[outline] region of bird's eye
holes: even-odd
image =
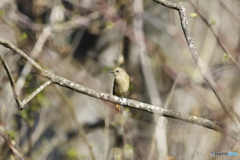
[[[120,71],[117,70],[116,72],[118,73]]]

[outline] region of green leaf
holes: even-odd
[[[222,59],[223,61],[229,59],[229,56],[225,53],[223,53],[223,58]]]
[[[95,145],[95,143],[91,142],[88,144],[92,147],[96,146]]]
[[[28,36],[26,32],[23,32],[21,35],[21,39],[23,40],[27,38]]]
[[[34,127],[33,126],[35,122],[33,118],[29,117],[27,120],[28,123],[30,127]]]
[[[197,13],[190,13],[190,17],[193,17],[194,18],[198,16]]]
[[[108,29],[113,29],[114,27],[114,23],[111,21],[107,21],[106,24],[105,24]]]
[[[133,146],[129,144],[125,144],[123,148],[124,152],[124,155],[127,157],[129,157],[129,159],[133,159],[134,154],[134,150]]]
[[[5,10],[0,10],[0,16],[3,16],[5,14]]]
[[[129,107],[125,107],[124,109],[127,113],[128,111],[129,113],[130,109]]]
[[[28,115],[27,110],[22,110],[21,112],[21,116],[23,119],[27,119],[28,117]]]
[[[6,132],[11,139],[14,139],[15,137],[15,133],[16,135],[15,131],[8,130],[7,132],[6,130]]]
[[[101,73],[108,73],[108,72],[113,70],[113,68],[108,67],[104,67],[101,71]]]
[[[12,155],[10,155],[10,159],[13,160],[15,160],[15,157]]]
[[[124,149],[131,150],[133,150],[134,149],[132,145],[128,144],[125,144],[124,147]]]
[[[3,106],[1,107],[3,112],[4,111],[6,110],[6,106]]]
[[[4,132],[5,130],[4,126],[0,125],[0,131]]]
[[[216,23],[216,21],[214,20],[210,20],[210,25],[215,25]]]
[[[73,159],[77,158],[77,152],[72,148],[70,149],[69,149],[67,153],[67,157]]]

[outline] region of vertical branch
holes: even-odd
[[[109,127],[109,121],[110,117],[109,108],[108,106],[105,106],[106,111],[105,112],[105,147],[104,156],[104,160],[108,160],[109,150],[109,140],[110,136]]]
[[[10,70],[6,62],[1,54],[0,55],[0,61],[2,62],[3,66],[6,71],[9,78],[9,79],[11,86],[14,96],[16,102],[18,106],[22,106],[22,104],[18,96],[17,95],[15,82],[12,75]]]
[[[142,1],[140,0],[134,0],[134,10],[135,14],[134,21],[134,32],[136,41],[139,49],[140,59],[142,70],[144,76],[147,89],[150,100],[153,105],[161,106],[161,101],[160,96],[157,89],[157,85],[150,65],[150,61],[147,55],[146,56],[147,52],[146,45],[144,40],[142,15],[143,11]]]
[[[89,149],[92,160],[96,160],[95,156],[93,152],[92,147],[88,141],[87,136],[86,138],[86,134],[81,124],[78,122],[77,117],[74,111],[73,105],[72,104],[59,89],[55,86],[54,87],[57,92],[64,100],[67,104],[67,106],[69,110],[71,117],[73,121],[77,127],[78,130],[80,134],[83,138],[84,142],[87,146]]]
[[[150,100],[151,104],[159,106],[162,106],[162,104],[158,90],[157,84],[151,68],[149,56],[148,58],[147,53],[146,44],[144,40],[143,22],[142,18],[143,10],[143,4],[142,0],[134,0],[134,10],[135,14],[134,21],[134,32],[137,44],[139,49],[140,59],[143,74],[145,81],[146,86]],[[167,145],[166,128],[160,127],[156,127],[155,131],[154,135],[158,133],[159,136],[156,136],[157,146],[159,154],[160,152],[158,159],[166,159],[167,155]],[[157,125],[155,126],[158,126],[164,123],[165,118],[164,117],[160,118],[155,116],[154,118],[157,123]]]

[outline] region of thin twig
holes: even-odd
[[[50,139],[48,143],[44,144],[43,151],[42,150],[39,154],[38,152],[37,155],[35,159],[36,160],[43,160],[48,158],[46,157],[48,157],[50,153],[52,153],[54,149],[60,146],[64,146],[66,143],[66,142],[61,140],[63,135],[64,134],[58,134],[56,135],[52,138]]]
[[[232,121],[237,129],[238,132],[240,132],[240,124],[238,119],[234,112],[229,108],[222,93],[217,85],[211,76],[207,71],[206,67],[203,63],[198,54],[195,48],[193,39],[191,36],[190,29],[188,23],[187,17],[185,11],[185,9],[182,2],[180,3],[175,3],[165,0],[154,0],[154,1],[170,8],[178,10],[180,18],[182,28],[187,42],[193,58],[200,72],[203,76],[204,78],[210,86],[217,97],[224,110],[229,117]]]
[[[24,160],[24,159],[20,154],[18,151],[11,142],[7,136],[8,135],[6,135],[0,131],[0,136],[3,137],[8,144],[12,151],[14,155],[16,155],[19,159]]]
[[[2,63],[6,71],[9,78],[12,90],[14,95],[15,101],[16,101],[18,106],[20,107],[18,108],[22,108],[31,100],[39,93],[44,89],[51,84],[52,84],[52,81],[50,80],[46,82],[33,92],[28,96],[21,102],[21,101],[16,91],[16,85],[10,70],[5,60],[1,54],[0,55],[0,60]]]
[[[178,78],[174,83],[168,96],[165,103],[163,108],[168,109],[169,107],[169,105],[172,99],[174,91],[175,91],[175,88],[177,84]]]
[[[1,53],[0,54],[0,59],[3,65],[3,66],[5,69],[9,78],[9,79],[13,93],[15,100],[18,106],[21,106],[22,104],[19,97],[18,96],[16,91],[16,87],[15,87],[16,85],[10,70],[6,62]]]
[[[96,18],[99,16],[98,12],[95,12],[90,14],[85,17],[77,16],[73,17],[71,21],[66,22],[58,24],[56,24],[45,26],[42,32],[34,46],[33,50],[32,50],[31,54],[30,54],[33,60],[37,58],[41,52],[44,45],[44,44],[51,33],[52,32],[61,32],[65,30],[71,29],[78,28],[81,26],[88,26],[91,20]],[[17,88],[16,90],[18,94],[19,96],[21,91],[25,82],[27,75],[30,73],[31,69],[31,64],[29,63],[27,63],[24,67],[20,76],[17,82]]]
[[[150,149],[148,156],[148,160],[150,160],[154,159],[154,157],[153,159],[156,147],[156,133],[154,133],[151,144]]]
[[[100,14],[98,12],[94,12],[89,14],[88,15],[83,17],[84,16],[75,16],[71,18],[71,21],[63,22],[65,23],[54,24],[52,27],[52,31],[55,32],[61,32],[71,29],[76,29],[82,26],[88,26],[91,21],[100,17]]]
[[[230,16],[234,16],[239,22],[240,20],[240,12],[238,7],[239,6],[235,4],[237,1],[236,2],[232,1],[229,2],[229,1],[220,0],[221,5],[228,11],[226,12],[228,12],[232,15]]]
[[[67,79],[54,74],[47,70],[42,68],[33,60],[23,52],[16,47],[12,44],[0,38],[0,44],[14,51],[22,56],[24,60],[25,60],[32,64],[33,66],[37,71],[39,75],[49,79],[50,80],[54,83],[59,85],[89,96],[92,97],[103,100],[122,105],[141,110],[151,113],[155,113],[165,117],[167,117],[180,120],[198,125],[207,128],[214,130],[214,131],[228,135],[235,140],[240,142],[240,135],[233,131],[230,132],[232,133],[225,133],[219,125],[215,122],[199,117],[188,115],[187,114],[172,110],[159,107],[133,100],[124,98],[120,98],[116,96],[102,92],[99,92],[92,89],[76,83],[71,81]]]
[[[166,109],[170,108],[169,107],[169,105],[172,99],[175,88],[178,80],[177,79],[174,83],[168,96],[165,103],[164,104],[163,108]],[[148,160],[152,160],[155,152],[154,152],[156,148],[156,133],[157,135],[156,131],[153,136],[150,149],[148,157]],[[161,130],[165,129],[166,131],[166,126],[168,122],[167,119],[163,119],[161,125],[161,127],[162,125]],[[161,153],[160,153],[158,154],[163,154]],[[167,153],[166,156],[168,155]],[[160,118],[162,118],[161,116]],[[166,160],[166,157],[165,158]]]
[[[52,81],[50,80],[44,83],[44,84],[39,87],[28,96],[22,101],[22,106],[24,106],[31,100],[39,93],[47,87],[52,84]]]
[[[51,28],[50,26],[46,26],[43,30],[36,43],[34,46],[34,47],[30,55],[31,55],[32,58],[35,59],[38,57],[42,50],[42,48],[47,39],[51,32]],[[31,64],[29,63],[27,63],[24,67],[18,80],[16,84],[17,84],[17,90],[16,90],[18,94],[19,96],[20,94],[22,89],[25,83],[27,75],[30,73],[31,69]]]
[[[105,105],[105,145],[104,149],[105,147],[104,152],[104,160],[108,160],[109,154],[109,150],[110,146],[109,148],[110,144],[109,145],[110,138],[109,123],[110,115],[110,111],[109,106]]]
[[[143,25],[143,21],[141,16],[143,12],[143,5],[141,0],[135,0],[134,3],[134,10],[135,14],[134,21],[134,32],[137,45],[138,45],[140,57],[140,61],[143,74],[147,88],[147,89],[151,104],[156,105],[161,107],[161,101],[159,93],[157,87],[156,81],[153,74],[150,64],[150,61],[148,56],[146,55],[147,53],[146,45],[144,40]]]
[[[67,106],[69,110],[69,112],[73,121],[77,127],[78,130],[81,136],[82,136],[85,143],[88,147],[90,152],[90,154],[92,158],[92,160],[96,160],[95,156],[93,152],[92,147],[88,141],[87,136],[86,138],[86,134],[81,124],[78,122],[77,117],[75,113],[74,108],[72,104],[60,90],[55,86],[54,87],[57,92],[64,100],[67,104]]]
[[[145,84],[146,84],[146,88],[151,104],[161,107],[162,107],[162,104],[156,81],[150,64],[150,60],[148,56],[147,55],[147,47],[145,42],[145,38],[143,28],[143,16],[142,18],[143,12],[143,4],[142,0],[134,0],[134,14],[135,12],[134,21],[134,34],[136,39],[136,43],[138,46],[140,61]],[[156,127],[164,123],[165,118],[163,117],[159,118],[158,116],[154,116],[154,118],[157,123],[155,130],[155,132],[153,135],[154,138],[157,142],[157,149],[160,154],[159,155],[158,159],[166,159],[167,155],[167,138],[166,129],[164,128]],[[154,136],[158,131],[159,135],[158,137]]]
[[[12,90],[14,95],[15,101],[16,101],[19,108],[20,109],[21,109],[31,100],[39,93],[44,89],[51,84],[52,84],[52,81],[50,80],[46,82],[38,88],[28,96],[21,102],[21,101],[17,93],[16,89],[16,85],[10,70],[6,62],[1,54],[0,55],[0,60],[2,63],[6,71],[9,78]]]
[[[215,32],[214,31],[212,27],[209,23],[207,19],[203,16],[197,8],[192,2],[193,1],[189,0],[190,4],[193,6],[197,13],[209,28],[213,34],[217,41],[220,46],[223,50],[228,56],[233,63],[240,69],[240,64],[236,61],[232,55],[222,42]]]
[[[13,9],[15,10],[10,14],[9,15],[9,19],[10,17],[12,21],[16,24],[22,28],[27,29],[29,29],[36,33],[40,31],[44,28],[44,25],[39,23],[36,23],[29,18],[29,17],[24,14],[20,12],[16,9],[17,10]]]

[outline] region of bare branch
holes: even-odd
[[[53,83],[52,82],[51,80],[50,80],[46,82],[34,91],[22,101],[22,107],[23,107],[31,100],[39,93],[43,90],[48,86]]]
[[[16,10],[16,11],[11,14],[10,13],[10,18],[19,26],[22,28],[26,29],[28,28],[32,30],[32,31],[36,33],[37,32],[41,31],[43,29],[44,25],[42,24],[33,22],[29,17]]]
[[[90,21],[94,19],[96,19],[101,16],[100,15],[98,12],[93,12],[86,16],[73,16],[69,21],[57,24],[55,24],[51,25],[52,31],[55,32],[60,32],[65,31],[71,29],[76,29],[82,26],[88,26]],[[44,25],[43,24],[39,24],[34,22],[29,18],[25,15],[17,11],[14,13],[13,13],[11,17],[15,23],[24,28],[28,28],[32,30],[34,32],[39,32],[43,30],[44,29]]]
[[[73,121],[77,127],[78,130],[80,134],[83,138],[85,144],[88,146],[92,160],[96,160],[95,156],[93,152],[92,147],[89,142],[86,136],[86,134],[82,126],[78,121],[77,117],[75,113],[74,108],[72,104],[66,97],[58,88],[54,86],[54,87],[57,92],[64,100],[67,104],[67,106],[69,110],[71,117]]]
[[[170,1],[166,0],[153,0],[158,3],[159,3],[164,6],[172,9],[178,10],[182,7],[177,3],[174,3]]]
[[[34,47],[30,55],[32,55],[31,56],[33,60],[37,58],[41,52],[44,45],[44,44],[51,33],[52,31],[55,32],[60,32],[65,30],[77,28],[81,26],[87,26],[91,20],[96,18],[99,17],[99,13],[98,12],[94,12],[86,16],[87,17],[76,16],[70,21],[58,24],[54,24],[50,26],[45,26]],[[20,94],[20,92],[25,82],[27,75],[30,73],[31,69],[31,63],[27,63],[22,71],[21,75],[19,78],[17,82],[17,86],[16,93],[18,93],[19,96]]]
[[[74,16],[71,21],[66,22],[52,25],[52,31],[55,32],[61,32],[71,29],[76,29],[82,26],[88,26],[90,22],[94,19],[96,19],[101,16],[100,15],[98,12],[93,12],[88,15],[83,17],[81,16]]]
[[[16,155],[19,159],[24,160],[18,151],[14,146],[9,139],[7,135],[6,135],[0,131],[0,136],[4,138],[4,139],[8,144],[12,151],[14,155]]]
[[[105,134],[105,139],[104,154],[104,160],[110,159],[107,157],[109,157],[110,145],[110,132],[109,128],[110,120],[110,111],[109,107],[105,105],[105,130],[104,128]]]
[[[2,45],[7,48],[8,48],[17,53],[21,55],[23,59],[32,65],[36,70],[40,70],[42,69],[35,61],[22,51],[12,44],[6,41],[1,38],[0,37],[0,41],[1,45]]]
[[[207,128],[214,130],[214,131],[222,133],[228,135],[235,140],[240,142],[240,136],[233,131],[230,132],[232,133],[225,133],[219,125],[215,122],[199,117],[188,115],[187,114],[172,110],[159,107],[133,100],[124,98],[120,98],[116,96],[109,94],[101,92],[96,91],[92,89],[76,83],[71,81],[67,79],[56,75],[47,70],[42,68],[33,60],[23,52],[16,47],[12,44],[0,38],[0,44],[14,51],[24,57],[22,58],[32,64],[35,69],[36,69],[38,74],[51,80],[52,82],[80,93],[99,99],[126,106],[137,109],[149,112],[150,113],[154,113],[162,116],[180,120],[198,125]],[[21,105],[20,109],[24,108]]]
[[[43,30],[36,43],[34,46],[34,47],[30,55],[31,55],[32,58],[35,59],[37,58],[41,51],[43,46],[51,32],[51,28],[50,26],[46,26]],[[27,63],[24,67],[21,73],[21,76],[19,78],[17,82],[17,88],[16,90],[18,94],[19,96],[24,85],[27,75],[30,73],[31,69],[31,64],[29,63]]]
[[[203,76],[204,78],[210,86],[217,97],[224,110],[232,121],[239,132],[240,132],[240,124],[238,119],[234,112],[229,108],[219,88],[211,76],[207,71],[206,67],[203,63],[198,54],[195,48],[193,39],[191,36],[190,29],[188,23],[187,17],[185,11],[185,9],[182,2],[178,3],[174,3],[166,0],[154,0],[162,5],[166,6],[170,8],[178,10],[180,18],[182,28],[187,42],[193,58],[200,72]]]
[[[154,105],[160,106],[160,108],[162,104],[160,96],[158,92],[156,81],[153,74],[150,63],[149,57],[146,55],[147,53],[146,45],[144,39],[145,38],[143,32],[143,22],[141,16],[142,12],[143,14],[143,10],[142,1],[140,0],[135,0],[134,3],[134,11],[136,15],[134,18],[134,32],[136,40],[135,40],[138,46],[139,50],[141,66],[144,78],[145,78],[145,83],[147,87],[148,94],[150,99],[150,102]]]
[[[52,81],[50,80],[46,82],[33,92],[28,96],[21,102],[21,101],[17,93],[16,89],[16,85],[10,70],[6,62],[1,54],[0,55],[0,60],[2,63],[6,71],[10,81],[11,86],[14,96],[15,99],[19,108],[19,109],[23,109],[23,107],[39,93],[44,89],[51,84],[52,84]]]
[[[18,106],[21,106],[22,104],[18,96],[16,91],[15,82],[12,75],[10,70],[5,60],[2,55],[1,53],[0,55],[0,59],[3,65],[3,66],[5,69],[9,78],[11,86],[14,96],[15,99]]]
[[[234,4],[234,1],[228,2],[229,1],[220,0],[221,5],[228,11],[226,12],[228,12],[232,15],[230,16],[234,16],[239,22],[240,20],[240,12],[238,8],[238,5]]]
[[[236,61],[232,55],[222,42],[215,32],[214,31],[212,27],[206,19],[207,18],[204,18],[202,14],[200,12],[192,2],[193,1],[189,0],[191,5],[193,6],[197,13],[209,28],[213,34],[216,39],[218,43],[222,49],[228,56],[233,63],[240,69],[240,64]]]
[[[134,14],[135,12],[134,21],[134,33],[138,47],[141,66],[142,71],[147,90],[148,94],[151,104],[161,107],[162,107],[162,104],[160,94],[159,95],[157,84],[150,64],[150,60],[148,56],[147,55],[147,47],[145,42],[144,39],[145,38],[143,28],[143,21],[142,17],[143,13],[143,1],[141,0],[134,0]],[[158,126],[165,123],[164,122],[167,120],[163,117],[159,117],[155,115],[154,118],[157,123],[155,131],[154,135],[158,133],[159,136],[154,136],[157,144],[157,152],[162,154],[158,154],[158,159],[166,159],[168,154],[167,151],[167,140],[166,127],[157,127]]]

